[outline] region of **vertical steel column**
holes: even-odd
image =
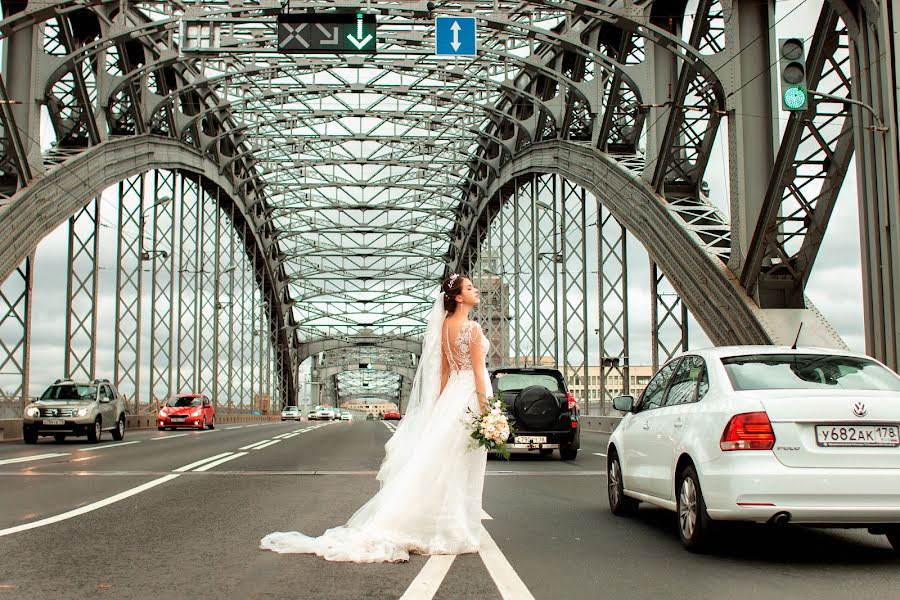
[[[562,285],[557,296],[557,305],[562,307],[562,319],[558,326],[562,332],[562,356],[558,363],[565,368],[565,375],[572,385],[582,385],[587,389],[588,364],[587,280],[586,254],[587,246],[586,209],[587,194],[584,189],[558,176],[559,206],[560,221],[558,227],[561,276]]]
[[[535,244],[534,242],[536,299],[535,306],[535,326],[536,360],[540,361],[543,356],[552,357],[552,363],[555,367],[560,364],[558,329],[560,325],[558,301],[559,297],[559,286],[557,266],[561,261],[557,237],[558,227],[558,178],[554,175],[540,175],[535,178],[535,192],[532,203],[536,211],[534,222]],[[548,323],[550,327],[539,327]]]
[[[0,394],[0,402],[12,403],[16,399],[16,413],[20,414],[28,402],[29,390],[31,311],[34,269],[34,254],[32,253],[0,286]]]
[[[118,231],[115,334],[114,376],[117,389],[127,397],[131,393],[133,414],[137,414],[140,399],[141,335],[143,268],[140,254],[144,206],[143,193],[144,175],[139,175],[120,182],[118,186]],[[138,235],[131,235],[135,228]]]
[[[519,181],[515,181],[512,185],[513,191],[512,205],[513,217],[511,226],[513,231],[513,247],[514,263],[512,296],[514,303],[513,317],[514,321],[514,344],[515,366],[519,366],[525,356],[523,340],[523,329],[527,316],[526,311],[523,305],[525,293],[522,274],[523,253],[522,248],[522,212]],[[529,235],[525,235],[524,239],[529,239]]]
[[[178,304],[177,316],[176,349],[177,386],[180,391],[199,390],[197,373],[198,321],[198,295],[203,292],[199,285],[200,271],[203,265],[201,258],[200,232],[202,228],[199,195],[196,182],[179,174],[176,179],[180,209],[180,217],[177,222],[179,243],[178,262],[178,288],[172,299]]]
[[[213,253],[214,251],[214,270],[212,308],[212,338],[211,379],[213,403],[217,412],[219,408],[219,383],[222,371],[219,355],[220,351],[219,341],[220,331],[220,317],[223,307],[220,302],[220,296],[221,278],[224,274],[221,263],[223,243],[222,232],[222,211],[219,205],[219,192],[217,188],[215,201],[210,200],[213,204],[215,227]],[[229,297],[228,307],[229,313],[231,309]],[[228,273],[230,277],[230,269]]]
[[[629,337],[627,267],[627,236],[625,228],[598,202],[597,207],[600,313],[600,392],[601,414],[606,414],[606,404],[612,395],[608,388],[610,376],[619,377],[622,383],[620,394],[628,394],[630,385],[629,360]]]
[[[197,388],[206,391],[217,389],[217,378],[215,353],[217,326],[217,313],[219,304],[218,291],[218,282],[221,275],[218,227],[219,229],[217,202],[200,186],[199,176],[196,183],[197,191],[198,213],[202,225],[198,229],[198,255],[200,259],[200,281],[197,298],[198,306],[198,325],[197,340],[195,345],[197,352]]]
[[[66,377],[94,379],[96,372],[97,301],[99,280],[97,260],[99,252],[100,198],[96,197],[69,219],[67,296],[66,311],[66,341],[64,367]]]
[[[673,289],[668,281],[651,258],[651,317],[652,363],[653,371],[657,370],[660,364],[664,363],[677,353],[688,349],[688,323],[687,306]],[[660,351],[662,351],[662,357],[660,361]]]
[[[170,172],[153,171],[153,229],[152,248],[145,251],[145,256],[152,259],[151,308],[150,386],[148,400],[151,404],[167,397],[172,392],[172,366],[173,320],[176,307],[174,303],[174,240],[175,208],[176,204],[174,175]]]

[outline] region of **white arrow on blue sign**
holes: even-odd
[[[438,16],[436,20],[436,55],[455,56],[473,56],[477,55],[476,46],[476,28],[475,17],[460,17]]]

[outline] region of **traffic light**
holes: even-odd
[[[781,38],[779,42],[779,56],[782,108],[787,111],[805,111],[808,107],[808,99],[809,95],[807,85],[806,62],[803,38]]]

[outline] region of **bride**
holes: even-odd
[[[444,281],[429,318],[422,345],[422,353],[403,420],[385,447],[386,454],[377,477],[381,489],[342,526],[329,529],[320,537],[310,537],[298,532],[275,532],[262,538],[260,548],[282,553],[314,553],[330,561],[371,562],[402,562],[409,560],[409,554],[458,554],[478,552],[480,543],[482,490],[486,463],[486,450],[473,448],[470,436],[471,412],[483,413],[489,381],[485,365],[488,341],[477,324],[468,318],[470,310],[480,302],[478,290],[467,277],[454,273]]]

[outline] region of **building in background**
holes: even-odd
[[[379,418],[383,415],[385,411],[399,411],[396,402],[371,400],[355,400],[342,403],[339,408],[364,413],[368,415],[372,415]]]

